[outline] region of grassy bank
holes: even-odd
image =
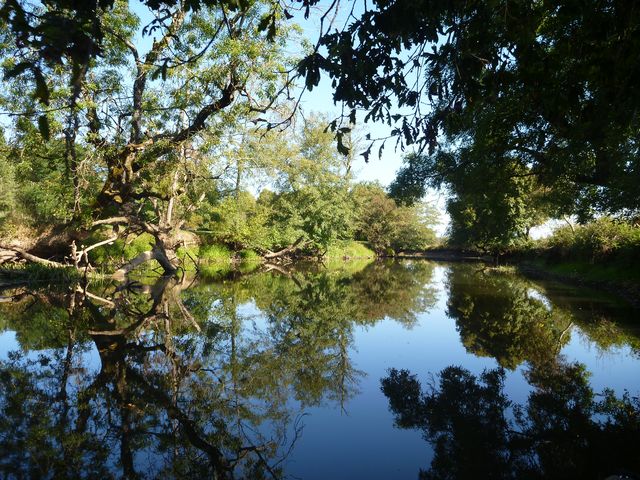
[[[533,243],[519,251],[514,252],[514,256],[518,257],[534,266],[546,269],[556,274],[593,281],[625,282],[640,283],[640,228],[628,222],[618,221],[605,217],[582,226],[566,226],[556,229],[551,236]]]
[[[597,287],[622,296],[636,306],[640,306],[640,228],[631,223],[604,217],[582,226],[566,226],[556,229],[552,235],[509,253],[508,258],[518,264],[524,273],[549,277],[574,283]]]
[[[329,246],[324,256],[328,259],[368,259],[375,258],[376,254],[362,242],[348,240],[346,241],[338,241]]]
[[[83,272],[77,270],[72,266],[65,268],[56,268],[34,263],[28,263],[26,264],[15,264],[4,266],[0,269],[0,286],[23,283],[71,283],[79,281],[83,278]]]

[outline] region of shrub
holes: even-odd
[[[95,265],[112,265],[117,264],[131,260],[141,253],[150,250],[154,243],[154,239],[152,235],[146,233],[133,237],[129,237],[126,239],[119,239],[109,245],[105,245],[92,250],[88,253],[91,263]],[[86,241],[86,245],[99,241],[100,237],[91,238]]]
[[[331,244],[328,248],[325,257],[330,258],[371,258],[375,257],[375,253],[366,246],[363,242],[353,241],[338,241]]]
[[[611,261],[629,262],[629,266],[640,264],[640,228],[628,222],[607,217],[603,217],[585,225],[572,228],[568,226],[559,228],[549,237],[541,242],[541,246],[547,257],[554,260],[573,261],[586,261],[592,263]]]
[[[201,261],[207,262],[230,262],[232,257],[232,253],[226,246],[217,244],[202,245],[199,250],[199,257]]]
[[[257,262],[261,261],[262,257],[253,250],[247,249],[243,250],[241,250],[238,254],[239,259],[243,262]]]

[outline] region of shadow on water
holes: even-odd
[[[630,396],[596,395],[590,388],[585,367],[564,361],[560,351],[577,328],[606,347],[619,343],[638,351],[638,335],[616,322],[617,317],[597,306],[576,312],[566,291],[558,301],[542,288],[511,274],[476,274],[471,265],[447,267],[443,292],[433,282],[435,263],[417,262],[375,262],[363,268],[285,270],[280,267],[208,283],[164,278],[149,286],[135,282],[41,291],[17,289],[0,296],[0,331],[10,332],[18,347],[0,357],[0,478],[286,478],[288,462],[303,435],[304,417],[309,409],[330,406],[343,409],[357,394],[364,375],[353,362],[358,330],[374,328],[382,319],[392,319],[407,329],[419,328],[424,315],[435,308],[440,295],[446,294],[446,312],[455,322],[461,341],[469,354],[495,358],[501,367],[476,377],[462,367],[450,367],[439,373],[439,383],[424,391],[417,378],[406,371],[392,370],[381,383],[399,427],[421,430],[434,447],[435,458],[425,478],[534,478],[638,470],[637,462],[623,463],[638,437],[638,401]],[[526,405],[515,405],[504,391],[505,372],[526,365],[526,378],[533,390]]]

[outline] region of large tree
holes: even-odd
[[[640,9],[635,1],[570,0],[565,2],[491,1],[377,0],[344,30],[326,35],[322,41],[327,50],[316,52],[299,65],[309,87],[316,86],[323,71],[329,74],[335,88],[334,100],[345,105],[351,122],[361,108],[367,111],[365,119],[387,122],[401,146],[415,145],[423,155],[420,159],[437,178],[438,183],[451,186],[474,179],[477,183],[488,183],[497,175],[533,175],[541,186],[562,191],[553,200],[564,209],[588,215],[594,212],[623,212],[640,208],[640,165],[638,151],[640,76]],[[466,172],[469,158],[482,162],[483,170]],[[449,155],[448,170],[441,169],[439,152]],[[501,188],[497,181],[487,188]]]
[[[290,16],[275,2],[203,3],[196,12],[193,8],[197,2],[149,2],[151,23],[136,16],[127,2],[115,1],[94,10],[91,19],[99,25],[99,55],[90,54],[83,63],[63,47],[60,56],[44,62],[35,41],[49,42],[46,18],[58,15],[69,16],[74,10],[49,1],[37,6],[9,1],[2,12],[12,11],[2,29],[2,55],[7,79],[3,104],[9,105],[18,120],[37,119],[41,140],[63,143],[67,174],[72,180],[74,195],[73,206],[75,226],[98,228],[113,227],[105,241],[131,234],[149,233],[155,238],[153,248],[121,269],[124,273],[144,260],[156,259],[167,273],[174,273],[179,262],[175,251],[182,241],[179,233],[216,176],[211,158],[220,153],[219,145],[238,120],[269,116],[276,102],[288,87],[287,70],[292,68],[282,51],[291,28],[286,24]],[[30,28],[46,29],[46,35],[23,38],[16,30],[16,22],[23,13],[30,22]],[[88,168],[88,175],[100,183],[98,190],[87,192],[80,176],[81,166]],[[34,89],[42,102],[34,104],[23,92]],[[81,248],[71,253],[76,263],[85,257]],[[14,133],[19,136],[21,126],[16,123]]]

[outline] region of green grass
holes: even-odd
[[[205,263],[201,263],[199,266],[199,274],[202,278],[207,279],[217,279],[226,275],[231,271],[233,267],[231,263],[213,262],[209,262]]]
[[[58,283],[66,283],[77,282],[83,278],[83,272],[77,270],[72,266],[62,268],[54,267],[33,263],[17,264],[5,267],[0,271],[0,275],[6,278],[14,280],[23,280],[27,282]]]
[[[196,271],[198,267],[199,259],[199,246],[192,246],[184,247],[184,246],[178,248],[176,252],[177,257],[180,259],[182,267],[185,271]]]
[[[149,234],[145,233],[138,236],[126,239],[117,239],[114,243],[96,248],[88,253],[90,261],[92,265],[116,265],[122,263],[122,260],[127,261],[131,260],[141,253],[150,250],[154,242],[153,236]],[[102,239],[103,238],[92,238],[87,240],[86,244],[89,245]]]
[[[232,262],[233,254],[226,246],[217,244],[211,244],[207,245],[202,245],[189,251],[192,257],[198,262],[197,269],[201,277],[208,279],[215,279],[223,276],[229,273],[232,269]],[[193,265],[193,262],[187,257],[185,264],[188,268],[189,264]]]
[[[253,262],[260,262],[262,261],[262,257],[257,253],[253,250],[247,249],[238,251],[237,256],[243,263],[248,262],[246,263]]]
[[[324,263],[328,271],[351,276],[363,270],[376,259],[372,258],[358,258],[346,260],[334,257],[332,258],[328,258]]]
[[[581,261],[569,261],[565,262],[551,263],[539,260],[529,261],[535,267],[563,276],[578,279],[582,279],[590,281],[604,281],[618,283],[633,283],[640,284],[640,270],[636,268],[629,268],[628,264],[617,261],[593,264],[589,262]]]
[[[206,245],[200,246],[198,253],[198,258],[203,262],[231,262],[232,258],[232,253],[226,246],[217,244],[212,244],[210,245]]]
[[[349,241],[339,241],[329,246],[329,247],[325,255],[326,258],[352,259],[375,258],[376,254],[361,242],[347,240]]]

